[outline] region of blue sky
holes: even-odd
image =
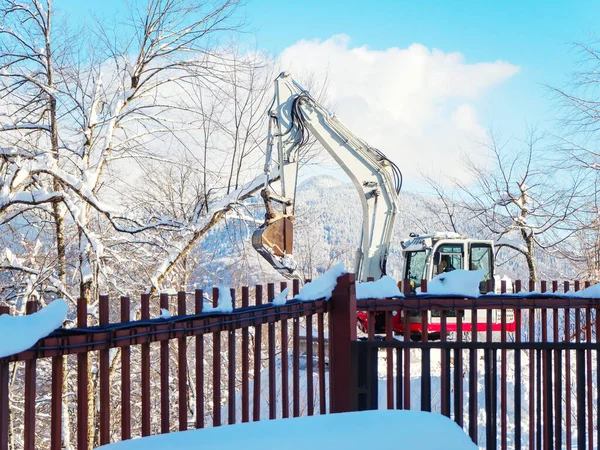
[[[553,117],[552,102],[544,89],[543,84],[564,85],[577,57],[572,50],[572,42],[588,40],[595,33],[600,12],[600,2],[583,0],[573,1],[416,1],[379,0],[368,3],[363,0],[304,0],[298,1],[248,0],[243,10],[250,31],[244,39],[256,40],[257,46],[276,54],[301,39],[326,39],[337,34],[347,34],[355,46],[365,45],[377,51],[396,46],[403,48],[415,42],[448,52],[460,51],[469,62],[504,60],[519,66],[521,70],[512,80],[490,94],[481,111],[483,122],[517,133],[521,122],[544,124]],[[101,2],[74,0],[57,0],[56,7],[83,18],[86,12],[91,10],[108,16],[124,8],[124,0],[105,0]]]
[[[490,81],[474,95],[458,95],[461,100],[429,99],[431,109],[443,104],[440,114],[450,117],[459,110],[471,115],[479,131],[492,127],[502,132],[503,136],[522,136],[527,125],[536,125],[543,130],[556,131],[556,104],[544,85],[565,86],[578,56],[573,50],[573,42],[588,42],[594,34],[600,11],[600,2],[584,1],[571,2],[563,1],[402,1],[310,0],[294,1],[248,0],[241,12],[245,17],[248,31],[241,38],[276,55],[290,53],[287,60],[295,62],[294,71],[305,60],[314,72],[316,62],[298,57],[300,50],[296,44],[303,40],[317,40],[321,44],[316,51],[331,51],[327,39],[340,34],[347,36],[348,42],[334,48],[346,56],[362,46],[375,53],[395,48],[406,49],[416,42],[430,51],[437,48],[446,55],[459,52],[464,60],[459,70],[465,66],[502,61],[519,68],[516,73],[504,76],[500,81]],[[333,101],[340,103],[340,117],[345,121],[350,120],[351,129],[386,151],[404,135],[398,134],[394,141],[377,138],[385,131],[371,132],[364,122],[378,120],[387,114],[368,109],[372,115],[353,121],[355,110],[343,106],[352,103],[370,102],[371,91],[352,93],[347,84],[344,93]],[[75,17],[84,17],[89,9],[109,18],[125,8],[122,0],[105,0],[101,3],[76,0],[57,0],[56,5]],[[416,150],[446,142],[442,132],[436,139],[423,143],[416,137],[405,141]],[[419,130],[423,134],[435,127],[442,129],[449,127],[438,118],[428,117],[428,126]],[[464,141],[453,135],[447,139],[453,152],[451,158],[456,159],[457,147],[464,148]],[[352,74],[361,68],[349,65],[329,81],[342,84],[345,70]],[[422,163],[416,161],[403,161],[412,175]],[[387,81],[393,90],[393,74],[388,74]],[[365,73],[372,76],[378,65]],[[402,71],[402,65],[396,64],[393,70]],[[404,157],[400,152],[396,158],[396,162]],[[304,51],[313,52],[316,48],[310,47]],[[428,160],[437,159],[432,152]]]
[[[519,66],[521,71],[507,83],[491,93],[482,114],[482,121],[512,132],[519,132],[524,121],[543,124],[554,116],[553,104],[543,85],[562,85],[568,81],[568,74],[572,71],[576,55],[572,50],[572,42],[588,40],[597,28],[597,19],[600,15],[600,3],[589,1],[389,1],[374,1],[369,5],[363,1],[331,1],[307,0],[291,2],[275,2],[271,0],[256,0],[249,3],[248,18],[256,30],[258,44],[274,52],[278,52],[300,39],[315,38],[324,39],[338,33],[348,34],[356,46],[366,45],[374,49],[384,49],[392,46],[405,47],[415,42],[448,52],[460,51],[469,62],[504,60]]]

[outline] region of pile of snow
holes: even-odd
[[[173,296],[178,294],[177,290],[173,288],[167,288],[160,291],[160,294],[172,295]]]
[[[291,270],[292,271],[296,270],[297,267],[297,263],[292,255],[284,254],[284,255],[281,259],[281,264],[282,262],[283,266]]]
[[[456,270],[440,274],[427,283],[427,295],[453,295],[471,297],[480,297],[479,285],[485,274],[485,270],[466,271],[468,270]]]
[[[356,284],[356,299],[369,299],[371,298],[378,299],[397,297],[403,297],[403,295],[400,291],[395,280],[391,277],[385,276],[376,281],[359,283]]]
[[[577,291],[569,291],[564,294],[565,296],[585,298],[600,298],[600,282],[587,288],[583,290]]]
[[[302,301],[310,301],[324,298],[326,299],[330,299],[337,282],[338,277],[345,273],[344,267],[344,263],[338,263],[317,279],[311,282],[306,284],[300,292],[295,298]]]
[[[203,312],[216,312],[229,313],[233,312],[233,303],[230,289],[223,287],[218,287],[218,305],[215,307],[212,306],[212,300],[205,294],[203,298]]]
[[[28,349],[34,345],[38,340],[46,336],[56,329],[60,327],[66,318],[68,311],[67,303],[61,298],[50,303],[44,308],[34,314],[22,316],[11,316],[6,314],[0,315],[0,358],[15,354]]]
[[[287,299],[289,292],[289,288],[287,288],[278,295],[273,299],[272,304],[276,306],[280,306],[284,305],[287,301]]]
[[[426,450],[469,450],[478,448],[456,423],[441,414],[417,411],[395,410],[374,410],[367,411],[311,416],[297,418],[263,421],[166,434],[119,442],[100,447],[105,450],[149,450],[205,448],[257,450],[272,449],[294,450],[299,449],[328,450],[332,448],[341,448],[347,450],[363,450],[373,448],[375,438],[379,448],[398,448],[401,441],[401,448],[418,448]]]

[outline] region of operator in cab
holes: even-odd
[[[448,272],[456,270],[454,266],[452,265],[451,260],[449,255],[442,255],[439,266],[438,267],[438,274],[446,272]]]

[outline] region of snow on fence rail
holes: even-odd
[[[502,448],[527,442],[555,447],[578,439],[579,448],[594,448],[598,438],[598,365],[596,336],[600,326],[596,319],[600,300],[575,296],[567,282],[558,296],[558,282],[538,284],[540,292],[479,296],[426,295],[426,282],[420,285],[424,295],[410,295],[410,283],[404,283],[406,298],[357,300],[353,274],[340,275],[330,300],[286,301],[276,295],[274,283],[267,286],[265,303],[263,286],[231,290],[232,313],[216,312],[220,289],[213,289],[212,306],[205,304],[202,290],[170,296],[162,293],[156,302],[144,294],[137,309],[128,297],[99,299],[99,326],[89,327],[87,305],[81,300],[77,314],[77,328],[58,330],[26,351],[0,359],[0,450],[44,448],[59,449],[71,429],[78,449],[139,436],[257,420],[355,410],[367,407],[436,410],[456,420],[478,444],[499,441]],[[394,337],[394,322],[411,331],[417,322],[421,330],[430,330],[429,321],[439,323],[439,343],[429,342],[430,333],[421,333],[422,342],[401,341]],[[357,310],[365,313],[369,328],[365,342],[357,339]],[[473,332],[482,314],[487,325],[484,338]],[[385,340],[375,339],[375,324],[383,319]],[[364,344],[371,356],[366,365],[356,350]],[[306,362],[301,362],[300,336],[306,336]],[[487,419],[486,428],[478,429],[478,414]],[[498,317],[499,332],[491,326],[492,317]],[[139,311],[139,320],[131,321],[131,311]],[[292,292],[296,298],[300,287],[295,281]],[[515,282],[515,292],[521,291],[521,282]],[[510,312],[514,328],[508,327]],[[381,402],[372,400],[380,392]],[[530,282],[529,292],[538,287]],[[449,335],[451,322],[456,330]],[[280,293],[288,287],[282,282]],[[515,422],[508,416],[513,410]]]

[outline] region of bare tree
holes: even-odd
[[[468,183],[455,179],[455,183],[460,189],[463,205],[471,215],[496,242],[498,248],[506,247],[521,254],[526,260],[530,279],[537,280],[535,257],[536,250],[553,251],[572,237],[577,229],[570,221],[581,209],[581,197],[582,181],[575,173],[561,170],[554,165],[549,155],[549,148],[545,147],[544,137],[532,129],[524,141],[502,142],[498,134],[491,133],[485,146],[490,152],[489,164],[475,162],[466,157],[466,167],[474,182]],[[509,143],[517,144],[509,147]]]
[[[425,174],[424,179],[432,190],[433,196],[422,198],[423,207],[432,214],[439,218],[439,227],[436,231],[444,228],[444,231],[450,231],[459,233],[463,231],[461,228],[460,212],[465,210],[459,202],[455,200],[455,192],[448,192],[448,188],[441,182],[443,178],[439,176],[435,177]],[[430,232],[433,230],[424,230]]]
[[[563,156],[562,164],[570,170],[579,174],[585,184],[585,197],[582,202],[582,207],[576,222],[579,228],[576,241],[567,255],[582,271],[585,275],[593,280],[598,280],[598,254],[600,254],[600,245],[598,239],[598,213],[600,209],[599,197],[600,189],[600,148],[598,148],[598,134],[600,130],[600,115],[598,83],[600,79],[600,52],[597,39],[587,42],[574,44],[575,50],[579,57],[569,83],[563,87],[551,86],[547,88],[555,95],[558,103],[562,126],[561,135],[562,144],[560,149]]]
[[[185,163],[173,149],[186,147],[191,135],[199,129],[205,111],[188,100],[196,85],[210,86],[227,81],[232,64],[229,52],[219,49],[218,36],[238,28],[232,17],[238,6],[238,0],[224,0],[207,5],[185,0],[149,0],[143,8],[133,5],[126,23],[116,25],[114,37],[107,26],[98,26],[94,32],[72,33],[65,27],[58,29],[52,2],[37,0],[3,0],[0,6],[0,226],[15,238],[0,265],[3,274],[9,274],[14,288],[2,296],[21,304],[41,291],[40,299],[49,299],[57,295],[66,296],[77,284],[80,296],[92,303],[100,287],[115,287],[119,271],[129,256],[152,254],[152,249],[163,244],[169,232],[202,236],[239,199],[232,192],[205,222],[203,216],[208,213],[209,180],[204,180],[204,192],[192,197],[192,215],[184,216],[164,204],[150,210],[144,200],[125,204],[120,194],[135,177],[136,162],[160,161],[171,169]],[[67,407],[65,403],[64,448],[72,448]],[[41,245],[27,245],[25,233],[39,234]],[[177,259],[176,252],[168,251],[165,257],[170,263]],[[18,226],[28,222],[28,230],[20,233]],[[89,434],[92,447],[96,430],[92,427]],[[154,262],[154,266],[166,267],[161,276],[172,266]],[[184,193],[173,191],[173,203],[180,201],[174,197]],[[53,237],[49,236],[49,220],[53,225]],[[241,165],[239,156],[233,166],[238,169]],[[241,187],[242,180],[239,176],[235,181]],[[49,242],[52,250],[43,252]],[[241,188],[238,195],[249,194]]]
[[[238,1],[224,0],[210,7],[183,0],[151,0],[142,8],[131,7],[129,21],[117,28],[121,39],[112,39],[105,27],[97,30],[94,39],[99,43],[89,52],[78,51],[78,37],[54,31],[54,14],[50,1],[5,1],[0,10],[1,26],[0,88],[8,111],[0,116],[0,141],[2,146],[0,215],[6,224],[34,206],[43,214],[51,214],[56,225],[57,280],[62,291],[67,284],[65,226],[74,226],[70,236],[77,236],[78,271],[71,275],[80,281],[80,297],[93,298],[103,269],[104,249],[103,237],[112,234],[140,235],[149,230],[175,230],[188,226],[162,211],[159,216],[144,216],[144,210],[126,210],[116,199],[115,174],[130,171],[133,161],[156,159],[168,164],[176,161],[160,147],[181,140],[196,128],[196,119],[204,113],[186,101],[192,83],[209,85],[225,78],[229,69],[229,57],[217,51],[216,35],[237,28],[231,18],[238,5]]]

